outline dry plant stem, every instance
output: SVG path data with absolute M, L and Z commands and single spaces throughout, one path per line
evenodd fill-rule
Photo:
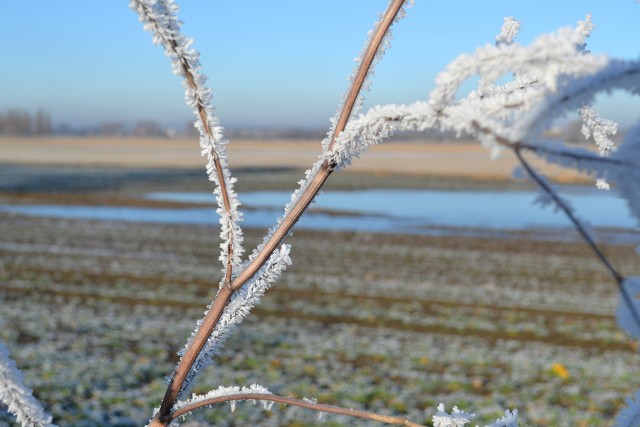
M 424 427 L 423 425 L 412 422 L 406 418 L 378 414 L 371 412 L 344 408 L 336 406 L 316 403 L 309 401 L 274 395 L 256 393 L 252 394 L 243 393 L 239 394 L 223 396 L 208 399 L 183 407 L 176 411 L 171 416 L 172 420 L 187 414 L 196 409 L 219 403 L 244 400 L 251 400 L 268 401 L 287 405 L 296 406 L 321 412 L 343 415 L 391 424 L 412 427 Z
M 217 155 L 212 147 L 212 155 L 214 159 L 214 164 L 220 187 L 220 192 L 223 198 L 223 202 L 225 210 L 225 214 L 230 217 L 231 215 L 231 207 L 225 179 L 221 163 Z M 232 275 L 233 243 L 233 239 L 229 239 L 228 248 L 228 257 L 225 278 L 225 284 L 230 283 Z M 208 122 L 206 112 L 201 103 L 198 103 L 198 113 L 204 126 L 205 132 L 212 141 L 213 137 L 210 125 Z M 182 60 L 182 66 L 189 86 L 195 91 L 196 85 L 189 67 L 187 63 Z
M 233 289 L 239 288 L 254 275 L 279 245 L 320 190 L 322 186 L 333 170 L 334 166 L 325 161 L 305 192 L 300 198 L 298 202 L 284 219 L 281 224 L 250 265 L 235 278 L 232 284 Z M 406 0 L 394 0 L 389 6 L 366 51 L 352 84 L 345 101 L 328 148 L 329 152 L 333 148 L 337 136 L 344 130 L 364 81 L 375 56 L 384 37 L 404 3 Z
M 512 149 L 518 159 L 530 177 L 548 194 L 552 197 L 555 203 L 565 214 L 571 221 L 576 229 L 591 248 L 599 259 L 604 265 L 617 283 L 621 293 L 633 316 L 636 323 L 640 326 L 640 316 L 635 308 L 630 296 L 623 286 L 624 278 L 613 266 L 609 260 L 595 242 L 582 224 L 557 194 L 555 190 L 549 186 L 547 182 L 543 179 L 538 174 L 522 155 L 521 148 L 517 147 Z
M 168 424 L 171 411 L 177 400 L 183 384 L 196 359 L 219 320 L 233 293 L 241 287 L 254 276 L 284 239 L 318 193 L 332 172 L 335 166 L 325 161 L 298 201 L 292 208 L 252 262 L 230 283 L 231 264 L 227 269 L 226 285 L 221 288 L 197 332 L 175 370 L 170 381 L 157 416 L 149 426 L 164 426 Z M 393 0 L 387 9 L 364 55 L 345 101 L 329 146 L 329 150 L 333 147 L 336 138 L 344 129 L 374 58 L 384 37 L 406 0 Z M 199 108 L 200 114 L 209 136 L 211 131 L 207 127 L 205 111 Z M 189 84 L 193 84 L 193 78 L 187 67 L 185 71 Z M 225 200 L 225 208 L 228 202 L 226 190 L 224 186 L 221 191 Z M 216 158 L 216 167 L 218 171 L 218 176 L 222 178 L 222 170 Z M 221 179 L 222 186 L 225 179 Z
M 225 214 L 230 217 L 231 215 L 231 209 L 230 202 L 222 165 L 214 148 L 211 148 L 211 154 L 214 159 L 214 164 L 220 188 L 220 193 L 222 194 Z M 207 137 L 213 141 L 213 136 L 210 123 L 209 123 L 203 104 L 199 98 L 197 109 Z M 184 73 L 185 79 L 189 87 L 197 94 L 197 87 L 190 65 L 182 58 L 181 66 Z M 229 239 L 228 252 L 228 259 L 225 277 L 225 283 L 230 283 L 232 275 L 233 239 Z M 178 46 L 175 40 L 168 41 L 177 57 L 178 56 L 177 49 Z M 147 13 L 147 16 L 151 16 L 151 13 Z M 142 3 L 142 7 L 147 8 Z

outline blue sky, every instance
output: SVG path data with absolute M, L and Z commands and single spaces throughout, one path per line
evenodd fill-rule
M 387 0 L 327 0 L 312 2 L 283 0 L 205 1 L 180 1 L 185 34 L 195 38 L 195 47 L 200 50 L 204 73 L 209 77 L 217 113 L 226 127 L 328 127 L 328 117 L 333 115 L 353 67 L 353 58 L 361 51 L 367 32 L 386 5 Z M 14 1 L 4 0 L 0 17 L 4 56 L 0 64 L 0 110 L 15 107 L 32 111 L 39 107 L 51 112 L 56 123 L 65 122 L 81 126 L 89 126 L 105 121 L 133 122 L 139 119 L 150 119 L 180 127 L 192 117 L 184 102 L 179 79 L 171 74 L 169 63 L 159 47 L 153 45 L 126 1 L 102 0 Z M 604 1 L 539 0 L 535 1 L 495 0 L 428 1 L 418 0 L 407 17 L 394 28 L 393 46 L 377 69 L 371 91 L 367 95 L 367 106 L 390 102 L 403 103 L 426 98 L 438 71 L 459 54 L 493 41 L 506 15 L 524 21 L 519 41 L 526 43 L 539 34 L 570 25 L 592 12 L 596 30 L 587 44 L 592 51 L 627 58 L 637 58 L 640 51 L 640 5 L 632 0 Z M 629 125 L 639 102 L 624 97 L 614 96 L 602 102 L 602 113 Z

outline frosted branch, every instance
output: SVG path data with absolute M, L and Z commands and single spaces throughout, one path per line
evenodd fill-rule
M 279 251 L 274 252 L 266 263 L 254 277 L 235 292 L 231 297 L 216 325 L 203 348 L 199 353 L 189 372 L 183 384 L 181 394 L 188 388 L 199 371 L 203 370 L 208 365 L 212 363 L 212 358 L 219 353 L 222 347 L 234 328 L 242 322 L 254 305 L 258 303 L 265 292 L 279 277 L 291 263 L 289 245 L 282 245 Z M 193 344 L 193 340 L 203 323 L 204 319 L 199 321 L 189 340 L 180 354 L 182 358 L 187 349 Z M 210 305 L 205 313 L 205 318 L 211 308 Z
M 599 149 L 602 155 L 607 155 L 615 149 L 615 143 L 609 138 L 617 133 L 617 124 L 611 120 L 601 118 L 593 106 L 589 105 L 585 105 L 580 110 L 580 116 L 583 122 L 583 125 L 581 129 L 583 135 L 588 139 L 592 137 Z
M 330 413 L 385 423 L 410 427 L 424 427 L 423 425 L 412 422 L 405 418 L 394 416 L 384 415 L 371 412 L 351 409 L 332 405 L 320 404 L 311 399 L 297 399 L 289 397 L 285 397 L 272 394 L 267 390 L 262 387 L 253 385 L 259 388 L 258 392 L 250 392 L 247 388 L 243 388 L 238 394 L 226 394 L 228 389 L 225 388 L 222 395 L 202 398 L 198 396 L 194 402 L 183 404 L 172 413 L 169 418 L 171 420 L 183 416 L 192 411 L 203 407 L 225 402 L 246 401 L 260 401 L 266 409 L 270 408 L 273 403 L 277 403 L 291 406 L 295 406 L 316 411 L 320 413 Z M 215 394 L 219 392 L 215 390 L 211 393 Z
M 352 116 L 360 112 L 364 99 L 362 91 L 370 89 L 371 81 L 375 72 L 375 68 L 391 45 L 392 36 L 392 26 L 385 22 L 385 14 L 380 14 L 377 21 L 369 32 L 361 53 L 355 59 L 355 64 L 352 74 L 349 78 L 348 88 L 345 93 L 334 117 L 330 119 L 331 127 L 325 138 L 322 142 L 323 152 L 328 151 L 334 139 L 342 130 Z M 413 5 L 413 0 L 400 2 L 400 7 L 393 17 L 393 24 L 397 23 L 406 16 L 406 9 Z M 390 10 L 394 2 L 389 0 L 388 12 Z M 376 41 L 375 37 L 380 37 L 381 41 Z
M 236 403 L 239 399 L 235 399 L 240 396 L 270 395 L 271 393 L 268 389 L 257 384 L 253 384 L 248 387 L 244 386 L 241 388 L 237 386 L 227 387 L 220 386 L 218 389 L 212 390 L 205 394 L 193 394 L 191 398 L 185 401 L 178 401 L 174 407 L 174 413 L 184 412 L 184 415 L 174 415 L 174 417 L 185 416 L 190 407 L 196 407 L 203 404 L 206 405 L 206 401 L 211 401 L 231 396 L 235 398 L 228 401 L 231 407 L 231 412 L 235 411 Z M 274 403 L 265 400 L 261 400 L 264 409 L 269 411 Z M 256 399 L 245 399 L 251 400 L 256 404 Z
M 238 224 L 241 219 L 241 214 L 238 210 L 240 203 L 232 185 L 237 181 L 231 177 L 227 162 L 226 146 L 228 142 L 223 135 L 223 129 L 213 111 L 211 91 L 205 84 L 207 79 L 201 71 L 198 52 L 192 48 L 193 40 L 184 36 L 181 32 L 181 23 L 177 17 L 178 7 L 173 0 L 131 0 L 130 6 L 139 16 L 144 25 L 144 29 L 153 34 L 153 43 L 163 46 L 165 53 L 171 60 L 174 74 L 183 78 L 186 103 L 192 108 L 196 118 L 195 126 L 200 132 L 201 154 L 207 158 L 206 170 L 210 180 L 215 183 L 215 193 L 218 205 L 217 212 L 220 216 L 221 234 L 221 252 L 220 259 L 223 263 L 226 282 L 230 281 L 233 268 L 241 263 L 243 237 L 241 228 Z
M 10 358 L 9 351 L 0 340 L 0 402 L 7 406 L 9 412 L 16 416 L 18 423 L 25 427 L 36 427 L 55 426 L 52 423 L 52 417 L 46 413 L 39 402 L 33 397 L 32 392 L 29 388 L 25 386 L 22 373 L 16 366 L 15 362 Z

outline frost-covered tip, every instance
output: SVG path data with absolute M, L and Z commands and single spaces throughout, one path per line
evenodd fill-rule
M 491 424 L 486 427 L 518 427 L 517 419 L 518 413 L 517 408 L 512 411 L 507 409 L 505 412 L 505 416 L 498 419 Z
M 599 149 L 600 153 L 604 156 L 608 155 L 615 150 L 615 143 L 609 138 L 617 133 L 617 123 L 611 120 L 601 118 L 593 106 L 589 105 L 584 105 L 580 110 L 580 116 L 583 122 L 581 130 L 582 134 L 588 139 L 592 137 Z
M 434 416 L 433 414 L 432 420 L 434 427 L 461 427 L 466 425 L 476 415 L 467 413 L 461 410 L 454 406 L 451 413 L 446 412 L 443 402 L 437 406 L 438 411 Z
M 519 32 L 521 26 L 521 22 L 514 19 L 514 17 L 505 17 L 503 24 L 501 28 L 501 32 L 496 37 L 496 44 L 510 44 L 516 39 Z
M 34 398 L 30 389 L 24 385 L 22 373 L 17 368 L 15 363 L 10 357 L 8 351 L 2 342 L 0 342 L 0 402 L 7 406 L 9 412 L 16 416 L 17 421 L 23 426 L 28 427 L 36 427 L 55 426 L 52 423 L 52 417 L 46 414 L 39 402 Z
M 222 245 L 220 258 L 224 266 L 223 271 L 225 275 L 229 263 L 235 268 L 241 261 L 243 239 L 242 232 L 238 224 L 242 217 L 238 211 L 239 201 L 233 189 L 233 181 L 227 167 L 226 142 L 218 119 L 213 113 L 211 90 L 205 85 L 207 78 L 201 71 L 198 52 L 192 47 L 193 39 L 185 37 L 181 32 L 181 21 L 177 18 L 178 6 L 171 0 L 131 0 L 130 6 L 139 16 L 141 21 L 145 24 L 144 29 L 153 33 L 153 42 L 164 47 L 165 54 L 171 59 L 173 72 L 183 78 L 182 83 L 185 89 L 185 99 L 196 118 L 195 126 L 201 134 L 200 143 L 202 155 L 206 157 L 208 161 L 206 170 L 210 181 L 215 182 L 219 208 L 217 211 L 220 216 Z M 223 191 L 226 193 L 228 204 L 224 202 Z M 218 173 L 221 168 L 222 176 Z
M 355 59 L 355 65 L 351 75 L 348 80 L 349 82 L 347 91 L 343 95 L 341 101 L 334 117 L 330 118 L 331 127 L 325 138 L 322 142 L 323 152 L 327 151 L 335 133 L 335 129 L 351 88 L 359 70 L 362 61 L 375 34 L 382 23 L 384 15 L 380 14 L 372 29 L 368 33 L 368 37 L 360 54 Z M 391 41 L 393 38 L 391 25 L 387 31 L 377 50 L 363 82 L 362 87 L 355 101 L 349 117 L 352 117 L 360 112 L 364 101 L 363 91 L 369 90 L 371 85 L 371 79 L 375 73 L 375 68 L 383 57 L 387 49 L 391 48 Z M 406 0 L 398 12 L 393 22 L 395 24 L 397 23 L 407 15 L 406 10 L 414 5 L 414 0 Z M 393 0 L 389 0 L 390 5 Z

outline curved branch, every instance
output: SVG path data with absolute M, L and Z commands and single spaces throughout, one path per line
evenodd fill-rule
M 308 400 L 303 400 L 269 394 L 255 393 L 240 393 L 216 397 L 196 402 L 182 407 L 171 413 L 167 420 L 169 422 L 194 410 L 211 405 L 221 403 L 232 401 L 251 400 L 271 402 L 300 407 L 317 411 L 342 415 L 390 424 L 412 427 L 424 427 L 423 425 L 412 422 L 406 418 L 384 415 L 366 411 L 345 408 L 337 406 L 316 403 Z

